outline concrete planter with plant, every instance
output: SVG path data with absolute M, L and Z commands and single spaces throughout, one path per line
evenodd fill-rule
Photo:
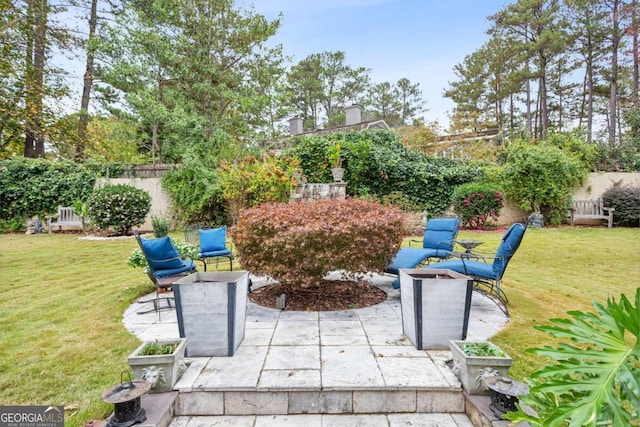
M 484 341 L 477 342 L 456 340 L 450 340 L 449 345 L 452 352 L 453 360 L 452 370 L 456 376 L 461 381 L 463 389 L 470 394 L 476 394 L 489 395 L 488 389 L 483 383 L 484 378 L 490 376 L 502 376 L 506 377 L 509 369 L 512 363 L 511 357 L 498 347 L 490 342 Z
M 176 383 L 184 372 L 187 366 L 184 359 L 187 341 L 187 338 L 175 338 L 175 339 L 148 341 L 143 342 L 128 358 L 128 363 L 132 370 L 135 378 L 143 379 L 151 383 L 151 388 L 148 393 L 154 393 L 171 391 Z

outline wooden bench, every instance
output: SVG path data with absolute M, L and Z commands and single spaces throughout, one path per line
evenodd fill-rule
M 58 206 L 57 213 L 56 215 L 47 216 L 47 222 L 48 232 L 51 233 L 52 231 L 52 227 L 57 226 L 58 230 L 62 230 L 62 226 L 71 227 L 78 227 L 82 229 L 82 219 L 78 215 L 74 214 L 72 207 L 68 207 Z
M 608 228 L 612 228 L 613 224 L 613 213 L 615 209 L 613 208 L 604 207 L 602 199 L 591 199 L 589 200 L 574 200 L 571 207 L 569 209 L 568 215 L 570 219 L 570 225 L 573 226 L 576 219 L 600 219 L 608 221 Z

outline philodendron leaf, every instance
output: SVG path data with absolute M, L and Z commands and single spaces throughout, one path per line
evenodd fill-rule
M 551 319 L 552 325 L 534 327 L 557 338 L 568 339 L 576 344 L 560 343 L 556 348 L 548 346 L 527 350 L 535 354 L 552 358 L 556 362 L 543 367 L 531 375 L 530 394 L 521 397 L 517 412 L 510 413 L 504 416 L 512 421 L 527 421 L 531 424 L 548 427 L 567 425 L 571 427 L 604 425 L 618 427 L 626 427 L 637 424 L 640 408 L 640 288 L 636 288 L 635 306 L 622 294 L 619 302 L 609 299 L 606 306 L 594 302 L 595 313 L 576 311 L 568 312 L 572 319 Z M 524 406 L 530 406 L 537 415 L 523 412 Z

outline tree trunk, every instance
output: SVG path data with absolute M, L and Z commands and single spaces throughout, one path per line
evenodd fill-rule
M 547 134 L 549 119 L 548 107 L 546 74 L 547 72 L 547 60 L 544 54 L 540 53 L 540 67 L 539 71 L 540 75 L 539 80 L 539 88 L 538 88 L 540 96 L 539 98 L 540 106 L 540 113 L 539 111 L 540 119 L 540 136 L 542 139 L 546 138 Z
M 93 79 L 94 48 L 92 45 L 92 41 L 95 34 L 97 23 L 97 0 L 91 0 L 91 12 L 89 20 L 89 35 L 86 48 L 87 54 L 86 67 L 84 76 L 84 80 L 79 117 L 79 123 L 78 142 L 76 149 L 75 157 L 78 162 L 84 160 L 86 142 L 86 133 L 89 115 L 88 110 Z
M 44 157 L 43 111 L 44 72 L 46 49 L 46 36 L 48 5 L 46 0 L 31 0 L 28 5 L 28 19 L 32 29 L 29 33 L 29 39 L 27 43 L 27 64 L 25 76 L 26 97 L 25 101 L 28 116 L 25 128 L 25 148 L 24 153 L 25 157 Z
M 615 146 L 617 121 L 617 91 L 618 69 L 618 54 L 620 37 L 619 18 L 619 1 L 615 0 L 612 4 L 612 21 L 613 21 L 611 53 L 611 67 L 610 90 L 609 113 L 609 145 L 612 149 Z
M 640 70 L 639 57 L 640 45 L 639 41 L 640 23 L 638 20 L 638 1 L 634 0 L 631 4 L 632 12 L 632 33 L 633 65 L 633 86 L 632 101 L 634 106 L 639 107 L 640 105 L 639 94 L 640 84 L 639 79 Z

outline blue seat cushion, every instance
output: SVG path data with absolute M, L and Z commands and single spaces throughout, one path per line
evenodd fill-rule
M 196 270 L 196 265 L 191 261 L 184 260 L 179 268 L 158 270 L 153 270 L 153 275 L 157 278 L 162 278 L 177 275 L 188 272 Z
M 454 242 L 453 241 L 457 234 L 459 226 L 459 220 L 456 218 L 437 218 L 428 220 L 423 239 L 423 248 L 451 250 L 453 249 Z
M 225 250 L 219 250 L 207 252 L 202 252 L 199 254 L 199 258 L 207 258 L 212 257 L 227 256 L 231 254 L 231 250 L 227 249 L 223 249 Z
M 445 250 L 441 250 L 425 248 L 417 248 L 405 247 L 400 249 L 392 261 L 391 265 L 385 269 L 385 272 L 392 274 L 399 274 L 399 269 L 415 268 L 427 259 L 433 257 L 445 258 L 449 256 L 450 252 Z
M 493 267 L 494 273 L 497 278 L 501 278 L 506 268 L 508 263 L 518 248 L 521 242 L 526 229 L 524 225 L 519 223 L 515 223 L 506 231 L 502 238 L 502 241 L 496 252 Z
M 165 235 L 165 237 L 154 239 L 140 239 L 144 254 L 147 259 L 149 267 L 153 272 L 160 270 L 180 269 L 183 265 L 183 262 L 177 249 L 169 237 Z
M 200 247 L 201 257 L 208 253 L 227 250 L 225 242 L 226 240 L 226 226 L 218 228 L 205 230 L 201 229 L 199 231 L 200 243 Z
M 428 265 L 425 269 L 446 269 L 471 276 L 476 277 L 493 280 L 497 280 L 493 270 L 493 264 L 491 264 L 479 261 L 467 260 L 461 261 L 463 260 L 448 260 Z

